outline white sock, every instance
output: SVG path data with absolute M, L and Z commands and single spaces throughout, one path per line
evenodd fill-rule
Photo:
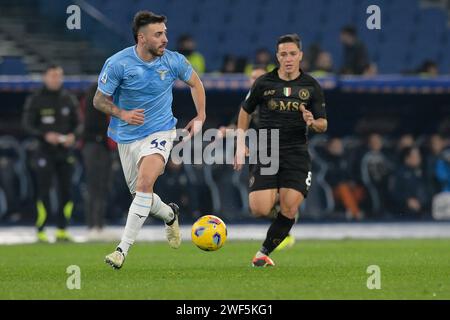
M 153 193 L 153 200 L 150 212 L 150 216 L 151 215 L 164 221 L 167 223 L 173 220 L 174 218 L 174 213 L 171 207 L 164 203 L 156 193 Z
M 152 205 L 152 194 L 150 193 L 136 192 L 135 197 L 130 207 L 125 228 L 121 241 L 118 246 L 126 256 L 130 247 L 136 240 L 137 236 L 150 212 Z

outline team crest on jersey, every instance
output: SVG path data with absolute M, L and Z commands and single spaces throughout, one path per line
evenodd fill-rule
M 290 96 L 292 91 L 290 87 L 285 87 L 284 86 L 283 91 L 284 96 L 288 97 Z
M 300 99 L 303 100 L 308 100 L 310 96 L 310 94 L 308 90 L 306 89 L 300 89 L 299 94 Z
M 157 70 L 158 74 L 159 72 L 160 78 L 162 81 L 165 80 L 166 74 L 168 71 L 169 70 Z

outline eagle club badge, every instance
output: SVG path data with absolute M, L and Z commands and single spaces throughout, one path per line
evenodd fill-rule
M 159 73 L 160 77 L 160 78 L 162 81 L 165 80 L 166 74 L 168 71 L 169 70 L 158 70 L 157 72 Z
M 291 91 L 292 91 L 290 87 L 284 87 L 283 90 L 283 94 L 287 97 L 289 97 L 291 95 Z

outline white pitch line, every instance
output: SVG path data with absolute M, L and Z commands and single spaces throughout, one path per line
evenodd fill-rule
M 435 238 L 450 238 L 450 222 L 432 222 L 420 223 L 401 222 L 397 223 L 326 223 L 316 224 L 312 223 L 308 224 L 296 224 L 290 233 L 298 239 L 376 239 L 395 239 L 414 238 L 418 239 Z M 265 238 L 269 224 L 243 224 L 241 225 L 228 225 L 227 227 L 229 240 L 262 240 Z M 36 235 L 34 227 L 0 227 L 0 244 L 11 244 L 32 243 L 36 241 Z M 166 240 L 163 226 L 150 225 L 143 228 L 138 237 L 137 241 L 164 241 Z M 104 241 L 119 241 L 123 230 L 123 226 L 106 227 L 104 231 Z M 69 228 L 76 242 L 86 242 L 89 241 L 87 228 L 78 226 Z M 191 237 L 190 232 L 190 226 L 181 226 L 182 237 L 184 241 L 189 241 Z M 50 227 L 47 229 L 50 240 L 54 241 L 55 228 Z

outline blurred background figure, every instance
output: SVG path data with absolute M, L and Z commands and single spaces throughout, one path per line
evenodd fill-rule
M 442 186 L 441 182 L 438 177 L 437 172 L 437 164 L 441 161 L 442 157 L 442 153 L 446 146 L 446 141 L 441 135 L 437 134 L 433 134 L 429 139 L 428 143 L 428 147 L 424 153 L 426 155 L 425 160 L 424 166 L 425 174 L 427 182 L 427 187 L 430 194 L 436 194 L 442 191 Z M 444 190 L 446 189 L 444 186 Z M 450 189 L 447 190 L 450 191 Z
M 332 189 L 336 202 L 343 206 L 345 210 L 345 215 L 347 220 L 360 220 L 363 218 L 363 214 L 360 205 L 364 197 L 364 191 L 363 187 L 356 184 L 351 177 L 351 172 L 349 166 L 348 157 L 345 156 L 343 143 L 341 139 L 336 137 L 337 138 L 332 138 L 328 141 L 326 151 L 324 158 L 327 164 L 327 169 L 325 179 Z
M 367 49 L 365 45 L 362 41 L 358 39 L 356 28 L 351 25 L 349 25 L 342 28 L 340 35 L 340 40 L 343 46 L 343 64 L 341 68 L 341 74 L 358 75 L 363 74 L 370 64 L 370 62 Z
M 436 162 L 436 166 L 435 170 L 436 174 L 436 177 L 439 182 L 441 187 L 439 191 L 440 192 L 450 192 L 450 149 L 445 149 L 447 150 L 443 151 L 439 158 Z
M 434 77 L 439 75 L 439 70 L 438 66 L 436 62 L 432 60 L 425 60 L 418 69 L 417 73 L 421 76 L 426 77 Z
M 251 72 L 255 69 L 254 67 L 256 66 L 263 67 L 267 73 L 273 70 L 276 66 L 273 59 L 273 56 L 270 51 L 266 48 L 260 48 L 260 49 L 256 51 L 255 57 L 253 63 L 248 63 L 245 67 L 244 73 L 248 76 L 251 76 Z
M 313 68 L 310 73 L 313 77 L 322 77 L 327 76 L 333 73 L 333 62 L 332 57 L 330 53 L 326 51 L 321 51 L 317 56 L 317 57 L 313 66 Z
M 193 37 L 189 34 L 184 34 L 178 38 L 177 45 L 177 51 L 185 56 L 191 64 L 195 71 L 200 75 L 206 72 L 206 67 L 205 60 L 202 54 L 196 50 L 196 43 Z
M 166 198 L 179 204 L 180 210 L 184 216 L 194 219 L 200 217 L 198 209 L 199 207 L 198 200 L 198 196 L 196 188 L 185 169 L 183 164 L 177 164 L 172 161 L 172 159 L 169 159 L 164 174 L 165 179 L 161 179 L 156 183 L 155 190 L 160 193 L 164 194 Z
M 113 150 L 117 150 L 115 142 L 108 138 L 107 133 L 109 118 L 106 114 L 97 110 L 93 105 L 93 100 L 97 87 L 96 82 L 87 92 L 84 101 L 84 117 L 82 135 L 83 145 L 82 152 L 85 168 L 85 175 L 87 187 L 87 191 L 85 201 L 85 216 L 86 222 L 89 232 L 88 239 L 92 241 L 102 240 L 106 240 L 107 238 L 103 231 L 104 224 L 111 179 L 112 156 Z
M 401 217 L 412 218 L 424 218 L 428 211 L 429 214 L 430 195 L 427 193 L 425 180 L 421 166 L 422 164 L 422 160 L 419 149 L 416 147 L 406 147 L 402 152 L 402 164 L 396 172 L 395 177 L 394 187 L 391 191 L 396 193 L 394 194 L 397 206 L 397 211 Z
M 43 77 L 44 86 L 26 100 L 22 121 L 25 132 L 39 140 L 39 146 L 32 158 L 32 166 L 35 176 L 37 191 L 37 217 L 36 226 L 38 230 L 37 236 L 39 241 L 45 242 L 49 241 L 45 228 L 49 215 L 52 211 L 53 205 L 57 207 L 57 222 L 56 241 L 70 241 L 71 237 L 66 229 L 72 214 L 73 204 L 71 197 L 71 181 L 75 159 L 71 152 L 76 139 L 75 133 L 79 124 L 78 117 L 78 102 L 74 96 L 62 88 L 63 82 L 63 68 L 57 65 L 50 65 L 45 71 Z M 57 203 L 52 205 L 51 194 L 52 188 L 57 194 Z
M 223 57 L 223 61 L 222 66 L 220 72 L 223 73 L 240 73 L 244 72 L 245 67 L 246 63 L 246 58 L 242 57 L 239 57 L 232 54 L 227 54 Z
M 252 70 L 250 74 L 249 81 L 249 87 L 252 87 L 255 81 L 261 76 L 266 73 L 266 69 L 264 65 L 255 65 Z M 240 105 L 236 110 L 235 114 L 228 125 L 219 127 L 219 130 L 222 137 L 226 136 L 226 129 L 235 129 L 237 126 L 238 117 L 240 109 Z M 254 128 L 257 126 L 258 118 L 258 110 L 256 110 L 252 115 L 251 120 L 250 127 Z
M 393 165 L 383 148 L 383 139 L 381 135 L 377 133 L 371 133 L 367 140 L 367 151 L 363 156 L 361 162 L 361 176 L 365 186 L 368 191 L 371 202 L 371 208 L 370 210 L 372 215 L 380 217 L 388 211 L 389 207 L 389 201 L 390 197 L 388 189 L 390 176 L 393 171 Z

